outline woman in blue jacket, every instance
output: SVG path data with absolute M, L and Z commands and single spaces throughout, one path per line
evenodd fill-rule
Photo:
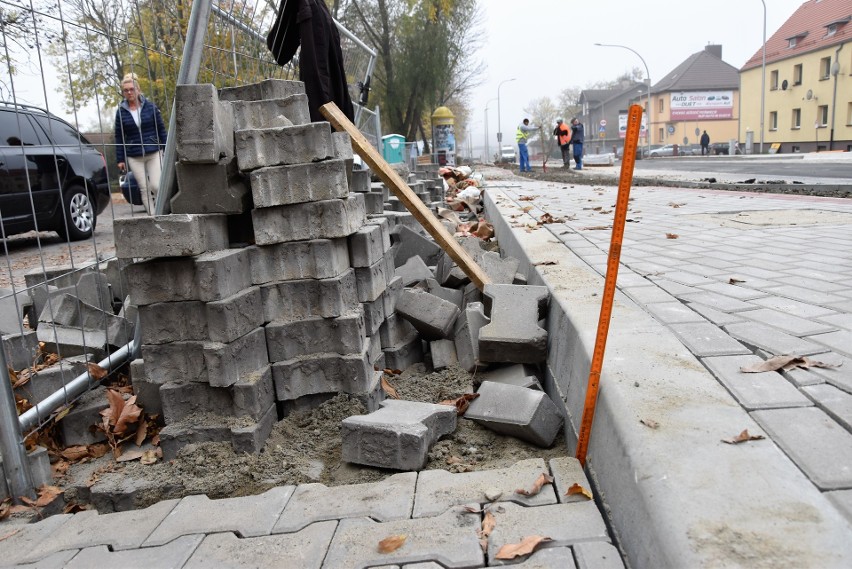
M 129 73 L 124 76 L 121 85 L 124 98 L 116 112 L 114 132 L 115 136 L 117 163 L 119 170 L 123 172 L 129 168 L 133 173 L 139 187 L 146 210 L 150 215 L 154 214 L 155 204 L 159 186 L 163 156 L 162 152 L 166 144 L 167 133 L 162 116 L 156 105 L 141 94 L 136 74 Z

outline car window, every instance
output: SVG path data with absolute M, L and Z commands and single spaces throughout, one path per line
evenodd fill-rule
M 0 111 L 0 145 L 4 146 L 39 145 L 44 144 L 44 141 L 40 138 L 29 119 L 28 114 L 11 111 Z
M 87 144 L 88 142 L 78 131 L 68 124 L 60 120 L 39 115 L 33 115 L 37 121 L 48 134 L 56 146 L 78 146 L 81 142 Z

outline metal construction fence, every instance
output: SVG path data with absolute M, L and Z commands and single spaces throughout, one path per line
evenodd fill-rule
M 114 130 L 116 108 L 122 100 L 121 79 L 127 73 L 134 73 L 144 96 L 155 103 L 174 132 L 173 97 L 178 84 L 209 83 L 219 88 L 249 84 L 270 78 L 297 79 L 298 55 L 285 67 L 275 64 L 265 40 L 276 14 L 271 4 L 263 1 L 181 0 L 0 0 L 0 214 L 4 259 L 0 277 L 0 366 L 4 370 L 0 392 L 0 441 L 5 477 L 0 480 L 0 497 L 32 496 L 36 482 L 30 471 L 27 454 L 44 428 L 55 425 L 89 389 L 106 382 L 122 382 L 138 350 L 135 308 L 129 303 L 112 236 L 113 219 L 148 214 L 139 204 L 132 179 L 118 171 Z M 358 103 L 375 65 L 376 53 L 338 23 L 348 83 L 356 109 L 356 124 L 371 142 L 378 145 L 382 137 L 378 109 L 369 110 Z M 174 185 L 174 137 L 167 138 L 156 212 L 165 213 Z M 65 433 L 83 444 L 92 433 Z

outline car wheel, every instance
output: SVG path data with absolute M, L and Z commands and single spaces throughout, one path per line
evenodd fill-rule
M 63 210 L 57 224 L 59 234 L 70 241 L 76 241 L 86 239 L 92 236 L 97 222 L 95 210 L 88 192 L 81 186 L 76 185 L 69 188 L 63 195 Z

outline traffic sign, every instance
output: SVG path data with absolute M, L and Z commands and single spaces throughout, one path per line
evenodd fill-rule
M 605 127 L 607 125 L 607 121 L 605 119 L 601 119 L 599 124 L 600 124 L 601 127 Z

